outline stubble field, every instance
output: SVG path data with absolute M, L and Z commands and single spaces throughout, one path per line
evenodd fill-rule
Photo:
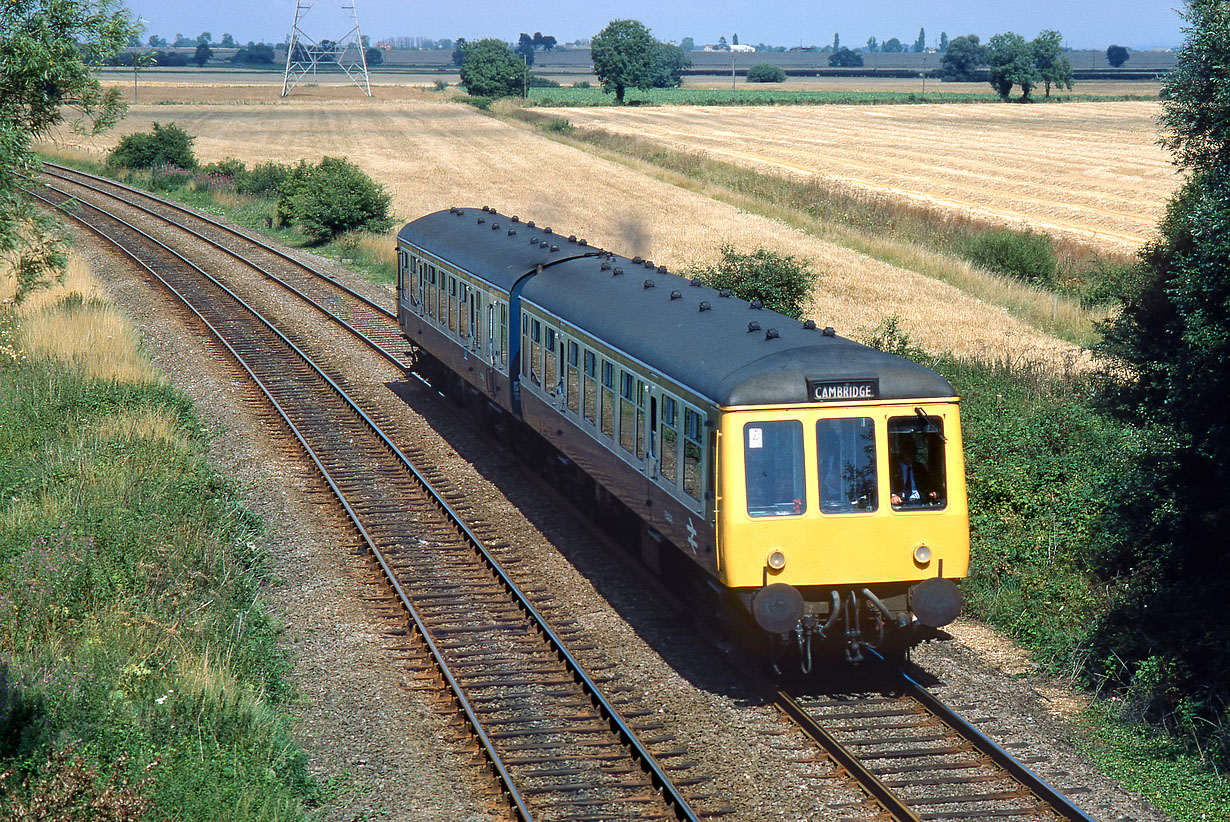
M 742 250 L 764 247 L 807 259 L 821 275 L 808 316 L 849 336 L 865 335 L 890 316 L 900 317 L 903 329 L 928 349 L 997 358 L 1023 356 L 1061 364 L 1080 356 L 1074 347 L 1038 332 L 999 309 L 916 272 L 879 261 L 669 182 L 647 170 L 553 141 L 531 128 L 499 120 L 421 89 L 379 88 L 371 100 L 344 86 L 306 88 L 283 101 L 276 86 L 145 84 L 140 102 L 116 131 L 83 147 L 100 156 L 125 133 L 149 130 L 153 121 L 175 122 L 197 137 L 195 148 L 202 163 L 233 156 L 248 162 L 314 160 L 325 155 L 349 157 L 390 190 L 398 219 L 407 220 L 451 205 L 490 205 L 627 255 L 640 255 L 675 269 L 714 261 L 723 242 Z M 742 136 L 745 129 L 782 132 L 776 150 L 805 159 L 819 134 L 827 134 L 825 154 L 846 157 L 847 166 L 874 169 L 942 154 L 926 144 L 940 135 L 953 144 L 971 140 L 969 118 L 1009 125 L 1031 122 L 1060 143 L 1062 127 L 1037 120 L 1032 110 L 1017 106 L 859 107 L 853 110 L 830 106 L 805 112 L 833 125 L 855 122 L 897 124 L 875 130 L 877 145 L 868 145 L 869 135 L 838 128 L 806 128 L 804 114 L 790 109 L 592 112 L 595 122 L 612 129 L 662 128 L 687 147 L 748 154 L 752 163 L 766 148 Z M 999 157 L 965 153 L 981 180 L 1023 173 Z M 958 191 L 959 173 L 942 183 L 953 200 L 971 197 L 970 189 Z M 915 169 L 916 183 L 933 175 L 925 162 Z M 1137 105 L 1126 113 L 1147 120 L 1149 107 Z M 1151 216 L 1135 218 L 1142 233 Z M 1049 105 L 1038 114 L 1065 113 Z M 1081 134 L 1070 134 L 1067 142 L 1080 144 Z
M 574 125 L 630 135 L 748 166 L 784 173 L 820 177 L 879 194 L 924 201 L 946 210 L 1072 237 L 1112 252 L 1133 251 L 1149 238 L 1180 178 L 1157 141 L 1157 102 L 1108 102 L 1041 105 L 933 105 L 731 108 L 584 108 L 559 111 Z

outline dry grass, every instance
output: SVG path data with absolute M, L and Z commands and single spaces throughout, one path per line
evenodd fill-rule
M 1156 141 L 1156 102 L 1045 105 L 764 107 L 735 111 L 725 108 L 590 108 L 557 111 L 575 125 L 651 140 L 678 150 L 695 151 L 750 167 L 824 179 L 872 192 L 926 203 L 947 210 L 1072 237 L 1113 252 L 1133 251 L 1150 236 L 1180 178 Z
M 848 336 L 868 332 L 889 316 L 898 315 L 906 332 L 930 350 L 989 356 L 1029 356 L 1058 362 L 1074 352 L 1073 346 L 1058 341 L 953 286 L 818 239 L 777 220 L 749 214 L 729 204 L 657 179 L 643 170 L 552 141 L 533 130 L 497 120 L 461 105 L 436 102 L 370 100 L 353 94 L 336 100 L 293 99 L 269 106 L 136 106 L 120 128 L 89 148 L 105 151 L 124 133 L 149 130 L 152 120 L 174 121 L 197 137 L 196 150 L 203 162 L 234 155 L 250 163 L 346 155 L 385 185 L 394 197 L 394 213 L 408 219 L 452 205 L 491 205 L 628 255 L 639 255 L 674 268 L 714 262 L 724 241 L 745 249 L 763 247 L 805 258 L 821 275 L 810 316 Z M 729 111 L 710 115 L 718 123 L 730 119 Z
M 51 357 L 72 364 L 88 377 L 129 382 L 149 382 L 165 380 L 139 351 L 140 337 L 126 319 L 114 308 L 100 299 L 101 293 L 87 265 L 77 257 L 70 257 L 67 273 L 62 283 L 33 292 L 19 307 L 19 346 L 31 356 Z M 62 300 L 75 294 L 81 299 L 65 305 Z

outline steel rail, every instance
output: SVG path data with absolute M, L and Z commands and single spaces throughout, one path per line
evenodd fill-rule
M 700 819 L 666 774 L 663 768 L 567 648 L 563 639 L 555 632 L 469 526 L 434 486 L 361 408 L 299 348 L 243 299 L 177 252 L 126 221 L 88 202 L 76 200 L 125 226 L 163 249 L 212 282 L 262 323 L 310 367 L 350 408 L 371 430 L 418 482 L 514 596 L 539 631 L 549 642 L 579 684 L 613 726 L 617 734 L 635 754 L 654 784 L 674 809 L 678 819 L 696 822 Z M 166 286 L 217 338 L 251 377 L 290 428 L 317 466 L 378 561 L 401 601 L 413 618 L 420 633 L 497 770 L 525 819 L 532 819 L 498 754 L 427 630 L 417 611 L 394 578 L 394 572 L 360 521 L 359 517 L 305 438 L 242 357 L 180 292 L 119 242 L 78 215 L 65 211 L 76 220 L 117 247 Z M 58 205 L 36 194 L 31 194 L 54 208 L 63 211 Z
M 126 191 L 155 202 L 216 227 L 288 262 L 322 279 L 328 280 L 336 286 L 389 318 L 396 319 L 396 314 L 385 307 L 343 284 L 335 278 L 322 272 L 266 243 L 232 227 L 202 214 L 195 210 L 122 183 L 75 169 L 43 161 L 43 167 L 56 169 L 59 173 L 48 175 L 68 180 L 63 173 L 76 174 Z M 115 199 L 119 199 L 137 207 L 135 203 L 101 192 Z
M 57 175 L 49 175 L 73 185 L 85 188 L 104 196 L 124 203 L 191 235 L 257 271 L 313 307 L 330 321 L 340 326 L 356 337 L 398 368 L 405 369 L 408 364 L 364 333 L 330 311 L 312 297 L 256 263 L 243 257 L 240 253 L 221 244 L 201 234 L 188 226 L 177 223 L 139 204 L 102 190 L 90 184 L 68 179 Z M 379 310 L 379 306 L 329 277 L 309 268 L 308 270 L 347 293 L 360 299 L 370 306 Z M 89 205 L 85 200 L 53 185 L 45 185 L 50 190 L 55 191 L 78 202 Z M 380 309 L 389 317 L 387 309 Z

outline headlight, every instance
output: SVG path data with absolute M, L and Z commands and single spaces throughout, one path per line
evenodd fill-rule
M 783 569 L 786 563 L 786 558 L 783 552 L 775 549 L 768 557 L 766 562 L 767 562 L 768 567 L 776 571 L 779 571 Z
M 921 544 L 915 548 L 913 554 L 914 559 L 918 564 L 923 565 L 927 564 L 930 560 L 932 556 L 931 550 L 926 544 Z

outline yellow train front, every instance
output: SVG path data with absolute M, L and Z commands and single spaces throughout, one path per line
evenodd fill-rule
M 947 380 L 923 366 L 840 337 L 831 329 L 792 319 L 636 257 L 628 259 L 491 209 L 452 209 L 422 216 L 399 231 L 398 318 L 433 380 L 475 409 L 577 504 L 586 505 L 678 593 L 716 592 L 720 616 L 737 627 L 749 626 L 754 647 L 798 648 L 805 667 L 817 642 L 857 660 L 866 648 L 902 649 L 954 619 L 961 607 L 955 580 L 968 571 L 968 525 L 957 396 Z
M 719 418 L 717 527 L 719 580 L 739 597 L 760 627 L 797 645 L 806 668 L 815 642 L 842 649 L 852 660 L 860 659 L 864 645 L 890 651 L 902 649 L 954 619 L 960 610 L 960 594 L 952 579 L 966 576 L 969 556 L 968 523 L 958 408 L 956 397 L 882 401 L 874 379 L 816 382 L 808 387 L 815 403 L 722 409 Z

